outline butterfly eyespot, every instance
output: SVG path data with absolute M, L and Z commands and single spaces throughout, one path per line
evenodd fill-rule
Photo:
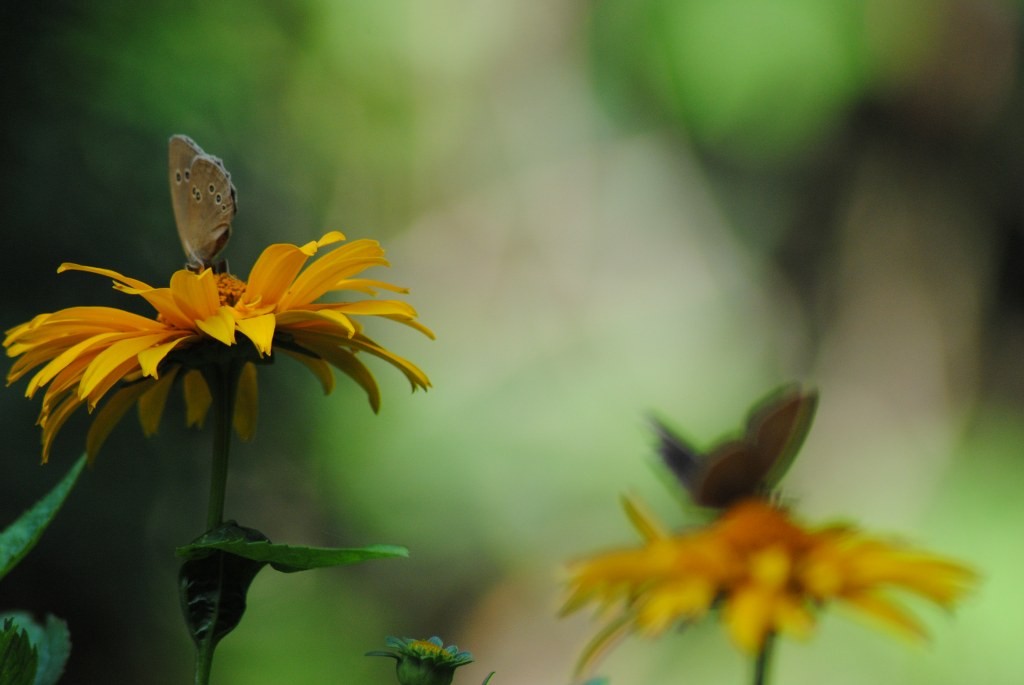
M 180 184 L 182 181 L 182 174 L 180 170 L 178 170 L 175 177 L 176 183 Z
M 190 180 L 190 170 L 186 170 L 184 173 L 184 178 L 186 181 Z
M 193 186 L 192 191 L 193 197 L 194 197 L 196 201 L 201 201 L 202 197 L 201 193 L 197 187 Z
M 222 203 L 222 195 L 218 192 L 215 197 L 215 203 L 219 205 L 220 204 Z
M 215 186 L 211 183 L 208 187 L 209 193 L 212 194 L 215 192 Z

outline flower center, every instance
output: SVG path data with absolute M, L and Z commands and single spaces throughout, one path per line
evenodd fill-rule
M 216 274 L 216 280 L 220 305 L 234 306 L 244 293 L 246 288 L 246 283 L 227 273 Z
M 444 651 L 441 647 L 431 642 L 423 640 L 418 640 L 411 643 L 410 646 L 413 651 L 423 656 L 435 656 Z

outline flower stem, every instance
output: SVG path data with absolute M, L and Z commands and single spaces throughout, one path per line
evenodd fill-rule
M 194 685 L 208 685 L 212 666 L 214 647 L 211 640 L 204 640 L 203 644 L 197 647 Z
M 754 679 L 754 685 L 767 685 L 768 681 L 768 674 L 774 643 L 774 633 L 768 633 L 765 638 L 764 642 L 755 662 Z
M 214 400 L 214 436 L 210 486 L 206 525 L 207 531 L 214 529 L 223 522 L 232 425 L 236 391 L 241 368 L 240 364 L 233 360 L 213 366 L 205 375 Z M 196 646 L 195 685 L 208 685 L 216 643 L 211 629 Z
M 231 437 L 231 428 L 234 411 L 235 395 L 240 368 L 236 363 L 228 363 L 215 366 L 208 375 L 214 400 L 214 438 L 206 529 L 211 530 L 223 522 L 224 507 Z

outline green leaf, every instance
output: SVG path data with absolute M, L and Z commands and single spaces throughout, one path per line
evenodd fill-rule
M 35 685 L 55 685 L 62 675 L 71 650 L 70 637 L 66 622 L 52 615 L 47 615 L 45 626 L 38 623 L 26 612 L 12 612 L 0 617 L 13 619 L 16 625 L 26 632 L 31 643 L 38 652 L 38 664 L 34 682 Z M 0 679 L 0 683 L 6 682 Z
M 11 618 L 6 618 L 0 630 L 0 683 L 7 685 L 34 685 L 38 661 L 37 649 L 31 644 L 27 632 Z
M 20 562 L 20 561 L 36 544 L 45 530 L 57 514 L 78 478 L 86 462 L 86 456 L 83 454 L 64 477 L 50 492 L 24 513 L 10 526 L 0 534 L 0 580 Z
M 243 540 L 266 540 L 266 536 L 254 529 L 241 527 L 229 520 L 200 537 L 190 547 L 200 545 L 198 551 L 186 559 L 179 572 L 179 596 L 182 610 L 189 632 L 197 646 L 207 644 L 210 649 L 238 625 L 246 608 L 246 595 L 252 581 L 265 564 L 222 551 L 210 546 L 207 541 L 232 540 L 237 537 Z
M 408 550 L 404 547 L 392 545 L 373 545 L 361 548 L 327 548 L 273 544 L 268 541 L 250 541 L 240 538 L 223 538 L 217 539 L 201 539 L 187 546 L 178 548 L 175 553 L 186 558 L 195 558 L 214 550 L 225 552 L 255 561 L 271 564 L 276 570 L 288 573 L 333 566 L 353 564 L 374 559 L 401 557 L 408 557 Z

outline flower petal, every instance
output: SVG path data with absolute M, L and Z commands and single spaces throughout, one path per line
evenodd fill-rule
M 142 374 L 146 376 L 157 378 L 159 365 L 173 349 L 183 342 L 196 340 L 198 336 L 188 334 L 188 333 L 181 332 L 176 335 L 180 336 L 168 342 L 154 346 L 139 353 L 138 357 Z
M 352 320 L 343 314 L 330 310 L 291 310 L 276 314 L 277 324 L 283 328 L 319 328 L 326 335 L 342 335 L 348 339 L 356 333 L 356 325 Z
M 267 314 L 259 316 L 237 319 L 237 329 L 253 342 L 261 357 L 269 355 L 272 350 L 272 343 L 277 321 L 274 314 Z
M 723 613 L 723 619 L 734 642 L 740 649 L 750 654 L 756 654 L 761 648 L 772 627 L 771 614 L 771 607 L 774 595 L 759 588 L 753 587 L 734 591 L 727 601 Z
M 89 464 L 94 462 L 101 447 L 114 427 L 137 400 L 142 395 L 151 388 L 156 381 L 149 380 L 138 383 L 132 384 L 118 390 L 103 406 L 97 413 L 89 429 L 86 440 L 86 448 Z
M 667 538 L 668 534 L 658 521 L 637 501 L 629 497 L 624 496 L 622 499 L 622 505 L 629 519 L 635 528 L 645 540 L 649 542 L 657 539 Z
M 141 335 L 116 342 L 99 353 L 86 369 L 82 376 L 78 391 L 80 397 L 89 399 L 90 405 L 94 406 L 100 397 L 115 383 L 120 380 L 128 369 L 138 366 L 138 353 L 163 340 L 165 333 Z
M 353 352 L 340 348 L 335 344 L 329 343 L 327 344 L 314 344 L 307 347 L 314 356 L 318 356 L 337 368 L 350 377 L 366 391 L 371 407 L 376 414 L 380 409 L 380 392 L 372 373 L 358 360 Z M 297 335 L 296 341 L 305 348 L 306 337 L 300 340 Z
M 236 320 L 230 307 L 226 306 L 222 306 L 212 315 L 204 319 L 196 321 L 197 327 L 205 334 L 227 345 L 235 345 L 235 328 Z
M 279 350 L 298 361 L 308 368 L 320 382 L 324 390 L 325 395 L 329 394 L 333 391 L 334 385 L 334 376 L 329 364 L 320 358 L 297 352 L 281 347 Z
M 312 243 L 302 247 L 289 244 L 275 244 L 268 247 L 263 251 L 252 268 L 249 275 L 244 299 L 248 302 L 259 300 L 261 304 L 277 304 L 292 283 L 304 264 L 316 251 L 316 244 Z
M 254 364 L 250 362 L 244 365 L 241 371 L 236 391 L 234 411 L 232 422 L 235 431 L 243 441 L 250 441 L 255 433 L 258 415 L 258 397 L 257 370 Z
M 199 274 L 195 274 L 187 270 L 179 270 L 173 274 L 170 283 L 170 292 L 174 302 L 188 320 L 195 321 L 201 321 L 215 315 L 220 305 L 215 276 L 210 268 Z
M 847 595 L 843 597 L 844 602 L 855 608 L 864 614 L 873 618 L 902 636 L 914 639 L 923 639 L 927 637 L 927 633 L 918 621 L 895 603 L 877 594 L 865 592 L 853 595 Z
M 65 262 L 60 265 L 57 270 L 58 274 L 68 271 L 80 271 L 92 273 L 108 277 L 117 282 L 122 283 L 132 288 L 143 290 L 152 289 L 145 283 L 136 279 L 124 276 L 118 272 L 112 270 L 81 265 L 73 263 Z
M 183 390 L 186 407 L 186 425 L 190 427 L 195 426 L 202 427 L 209 409 L 212 403 L 212 394 L 206 381 L 201 372 L 194 369 L 187 372 L 183 380 Z
M 56 375 L 62 371 L 73 361 L 81 357 L 89 350 L 124 338 L 124 333 L 115 332 L 92 336 L 65 350 L 56 356 L 31 379 L 26 390 L 26 396 L 31 398 L 38 389 L 51 381 Z
M 73 412 L 85 403 L 73 393 L 66 393 L 45 419 L 41 416 L 39 423 L 43 426 L 42 439 L 42 457 L 40 461 L 44 464 L 48 462 L 53 442 L 59 430 Z
M 337 248 L 328 254 L 320 258 L 304 270 L 295 280 L 292 286 L 281 299 L 279 306 L 282 310 L 297 308 L 312 302 L 328 292 L 336 289 L 337 283 L 367 268 L 387 265 L 383 250 L 377 241 L 361 239 Z
M 170 390 L 181 367 L 174 366 L 160 378 L 143 394 L 138 398 L 138 409 L 140 422 L 145 436 L 149 437 L 155 435 L 158 429 Z

